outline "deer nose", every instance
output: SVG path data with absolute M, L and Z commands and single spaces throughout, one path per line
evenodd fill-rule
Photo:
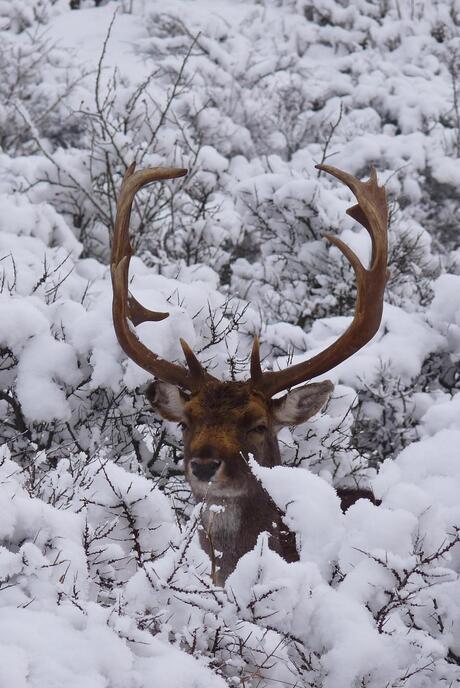
M 191 460 L 191 469 L 194 476 L 200 480 L 208 482 L 214 475 L 220 466 L 222 461 L 215 460 L 207 461 L 201 460 Z

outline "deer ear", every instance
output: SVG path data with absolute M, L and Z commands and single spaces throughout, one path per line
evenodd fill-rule
M 158 411 L 163 418 L 170 421 L 179 422 L 184 421 L 184 406 L 189 397 L 177 387 L 169 383 L 158 381 L 150 383 L 146 391 L 147 398 L 154 409 Z
M 296 425 L 302 423 L 317 413 L 325 404 L 328 400 L 334 388 L 334 386 L 331 381 L 327 380 L 319 383 L 311 383 L 307 385 L 293 390 L 281 398 L 272 401 L 274 413 L 274 424 L 278 429 L 285 426 Z

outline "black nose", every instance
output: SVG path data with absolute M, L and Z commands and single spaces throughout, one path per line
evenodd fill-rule
M 208 482 L 213 476 L 216 472 L 221 464 L 221 461 L 208 461 L 204 462 L 195 460 L 191 462 L 191 469 L 194 476 L 200 480 Z

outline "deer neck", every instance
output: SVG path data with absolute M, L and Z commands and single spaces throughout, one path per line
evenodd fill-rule
M 212 560 L 217 557 L 216 562 L 219 569 L 216 581 L 221 586 L 233 570 L 241 557 L 255 547 L 259 533 L 269 532 L 269 546 L 288 561 L 297 561 L 298 557 L 295 545 L 295 536 L 289 532 L 282 520 L 280 511 L 262 487 L 257 484 L 257 489 L 248 494 L 231 497 L 211 497 L 206 500 L 202 512 L 202 524 L 203 528 L 200 532 L 200 544 Z

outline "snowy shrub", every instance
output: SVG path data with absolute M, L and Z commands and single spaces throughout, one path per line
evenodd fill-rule
M 0 144 L 4 152 L 12 156 L 31 155 L 39 151 L 47 156 L 50 146 L 70 146 L 71 142 L 79 140 L 79 118 L 76 112 L 82 93 L 81 83 L 88 75 L 68 55 L 63 49 L 55 45 L 46 29 L 42 27 L 49 19 L 46 9 L 50 3 L 42 2 L 14 2 L 0 3 L 0 65 L 2 76 L 0 87 Z M 23 9 L 27 20 L 27 30 L 20 31 L 16 24 Z M 2 8 L 9 18 L 8 22 L 2 22 Z M 20 35 L 14 32 L 15 26 Z
M 0 3 L 0 14 L 1 28 L 17 34 L 25 32 L 30 29 L 37 29 L 37 25 L 45 25 L 57 11 L 55 7 L 57 0 L 2 0 Z
M 460 685 L 460 469 L 458 459 L 460 390 L 460 251 L 458 244 L 460 9 L 457 0 L 412 3 L 323 0 L 269 0 L 208 6 L 196 1 L 85 3 L 74 13 L 66 0 L 0 1 L 0 446 L 0 685 L 40 688 L 69 683 L 77 688 L 169 686 L 268 688 L 276 683 L 304 688 L 422 688 Z M 255 549 L 244 556 L 222 589 L 212 585 L 210 562 L 198 545 L 202 506 L 193 504 L 182 470 L 180 429 L 154 415 L 142 393 L 149 376 L 122 354 L 112 327 L 109 258 L 117 194 L 124 172 L 133 159 L 140 166 L 176 165 L 190 169 L 186 178 L 150 186 L 139 195 L 133 208 L 130 289 L 147 307 L 171 313 L 166 321 L 138 326 L 141 341 L 168 360 L 181 360 L 180 336 L 186 339 L 217 378 L 245 379 L 253 334 L 259 335 L 264 369 L 278 369 L 317 353 L 335 340 L 349 325 L 357 294 L 351 268 L 337 249 L 323 240 L 327 231 L 340 236 L 366 264 L 370 256 L 369 237 L 344 214 L 352 201 L 349 192 L 314 168 L 325 161 L 365 179 L 374 164 L 390 200 L 390 260 L 385 309 L 380 330 L 369 345 L 328 374 L 336 389 L 325 411 L 310 422 L 278 434 L 284 466 L 252 469 L 295 533 L 301 561 L 289 565 L 270 549 L 262 532 Z M 380 505 L 360 500 L 343 515 L 334 487 L 371 486 Z

